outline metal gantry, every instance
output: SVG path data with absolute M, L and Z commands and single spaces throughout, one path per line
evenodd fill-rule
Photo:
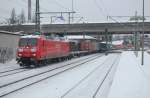
M 74 11 L 67 11 L 61 12 L 57 11 L 59 12 L 40 12 L 40 14 L 60 14 L 62 16 L 64 14 L 68 14 L 68 24 L 72 23 L 71 22 L 71 14 L 77 13 Z

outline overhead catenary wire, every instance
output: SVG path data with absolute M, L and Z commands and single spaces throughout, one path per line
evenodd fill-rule
M 8 14 L 8 12 L 11 12 L 9 8 L 8 10 L 8 7 L 4 8 L 3 6 L 1 9 L 0 7 L 1 12 L 6 13 L 4 14 Z M 21 5 L 20 4 L 23 6 L 25 5 L 19 2 L 15 2 L 11 0 L 6 0 L 10 2 L 8 2 L 9 4 L 7 5 L 12 4 L 10 5 L 15 4 Z M 6 17 L 5 16 L 5 18 L 6 18 Z
M 35 11 L 36 6 L 36 3 L 31 0 L 31 2 L 33 7 L 32 7 Z M 41 10 L 48 11 L 48 9 L 47 9 L 42 6 L 40 6 Z M 28 1 L 24 0 L 22 0 L 24 3 L 28 4 Z
M 97 7 L 103 16 L 105 17 L 105 15 L 102 8 L 96 0 L 94 0 L 94 3 Z
M 53 1 L 54 4 L 60 7 L 60 8 L 62 8 L 68 11 L 71 11 L 70 9 L 64 6 L 63 4 L 61 4 L 61 3 L 55 0 Z M 32 2 L 32 5 L 33 7 L 32 7 L 32 13 L 35 13 L 35 6 L 36 6 L 35 2 L 31 1 Z M 41 11 L 45 11 L 46 12 L 50 11 L 48 9 L 45 9 L 45 7 L 42 6 L 41 4 L 40 9 L 41 9 Z M 27 6 L 28 3 L 28 0 L 21 0 L 23 4 Z M 51 4 L 52 2 L 48 0 L 45 0 L 46 2 L 49 2 L 47 4 Z M 44 0 L 43 0 L 44 1 Z
M 114 22 L 121 24 L 120 22 L 118 22 L 116 19 L 113 18 L 111 16 L 109 16 L 108 11 L 105 9 L 107 11 L 107 14 L 104 13 L 103 8 L 105 8 L 105 7 L 102 8 L 97 1 L 97 0 L 94 0 L 94 2 L 95 4 L 98 8 L 100 12 L 101 12 L 103 16 L 112 19 Z M 108 15 L 108 16 L 107 15 Z M 109 16 L 109 17 L 108 16 Z
M 65 10 L 71 11 L 66 7 L 64 6 L 56 0 L 54 0 L 55 4 L 62 8 L 67 9 Z
M 96 0 L 95 1 L 101 11 L 103 14 L 104 17 L 106 16 L 107 17 L 107 21 L 108 21 L 108 19 L 111 19 L 113 21 L 122 25 L 119 21 L 113 18 L 112 16 L 109 15 L 108 9 L 104 6 L 103 0 L 97 0 L 101 3 L 98 3 Z M 102 4 L 101 6 L 100 4 Z M 103 6 L 102 5 L 103 5 Z
M 104 12 L 108 15 L 109 15 L 107 7 L 103 6 Z M 103 0 L 99 0 L 100 4 L 104 5 L 104 4 Z

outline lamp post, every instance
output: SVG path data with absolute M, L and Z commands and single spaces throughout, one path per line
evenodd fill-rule
M 143 67 L 144 63 L 144 18 L 145 20 L 144 15 L 144 0 L 143 1 L 143 21 L 142 34 L 142 59 L 141 64 Z

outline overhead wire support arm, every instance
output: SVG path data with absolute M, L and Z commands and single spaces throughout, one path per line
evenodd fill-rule
M 66 12 L 68 11 L 64 12 L 40 12 L 40 14 L 58 14 L 62 13 L 63 14 L 76 13 L 75 11 L 71 12 L 73 11 Z
M 63 12 L 40 12 L 40 14 L 61 14 L 61 16 L 64 14 L 68 14 L 68 22 L 70 25 L 71 19 L 71 14 L 77 13 L 74 11 L 65 11 Z

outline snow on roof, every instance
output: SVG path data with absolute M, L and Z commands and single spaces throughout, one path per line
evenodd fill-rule
M 106 43 L 106 41 L 102 41 L 104 42 L 99 42 L 102 43 Z
M 21 38 L 40 38 L 40 35 L 24 35 L 26 36 L 22 36 Z
M 69 35 L 65 37 L 68 39 L 97 39 L 95 38 L 94 37 L 85 35 L 86 36 L 80 35 Z
M 12 32 L 4 31 L 0 30 L 0 33 L 8 34 L 15 35 L 19 35 L 21 33 L 16 32 Z
M 123 40 L 119 40 L 117 41 L 113 41 L 112 44 L 115 45 L 119 45 L 123 44 Z
M 24 23 L 21 25 L 35 25 L 35 23 Z

